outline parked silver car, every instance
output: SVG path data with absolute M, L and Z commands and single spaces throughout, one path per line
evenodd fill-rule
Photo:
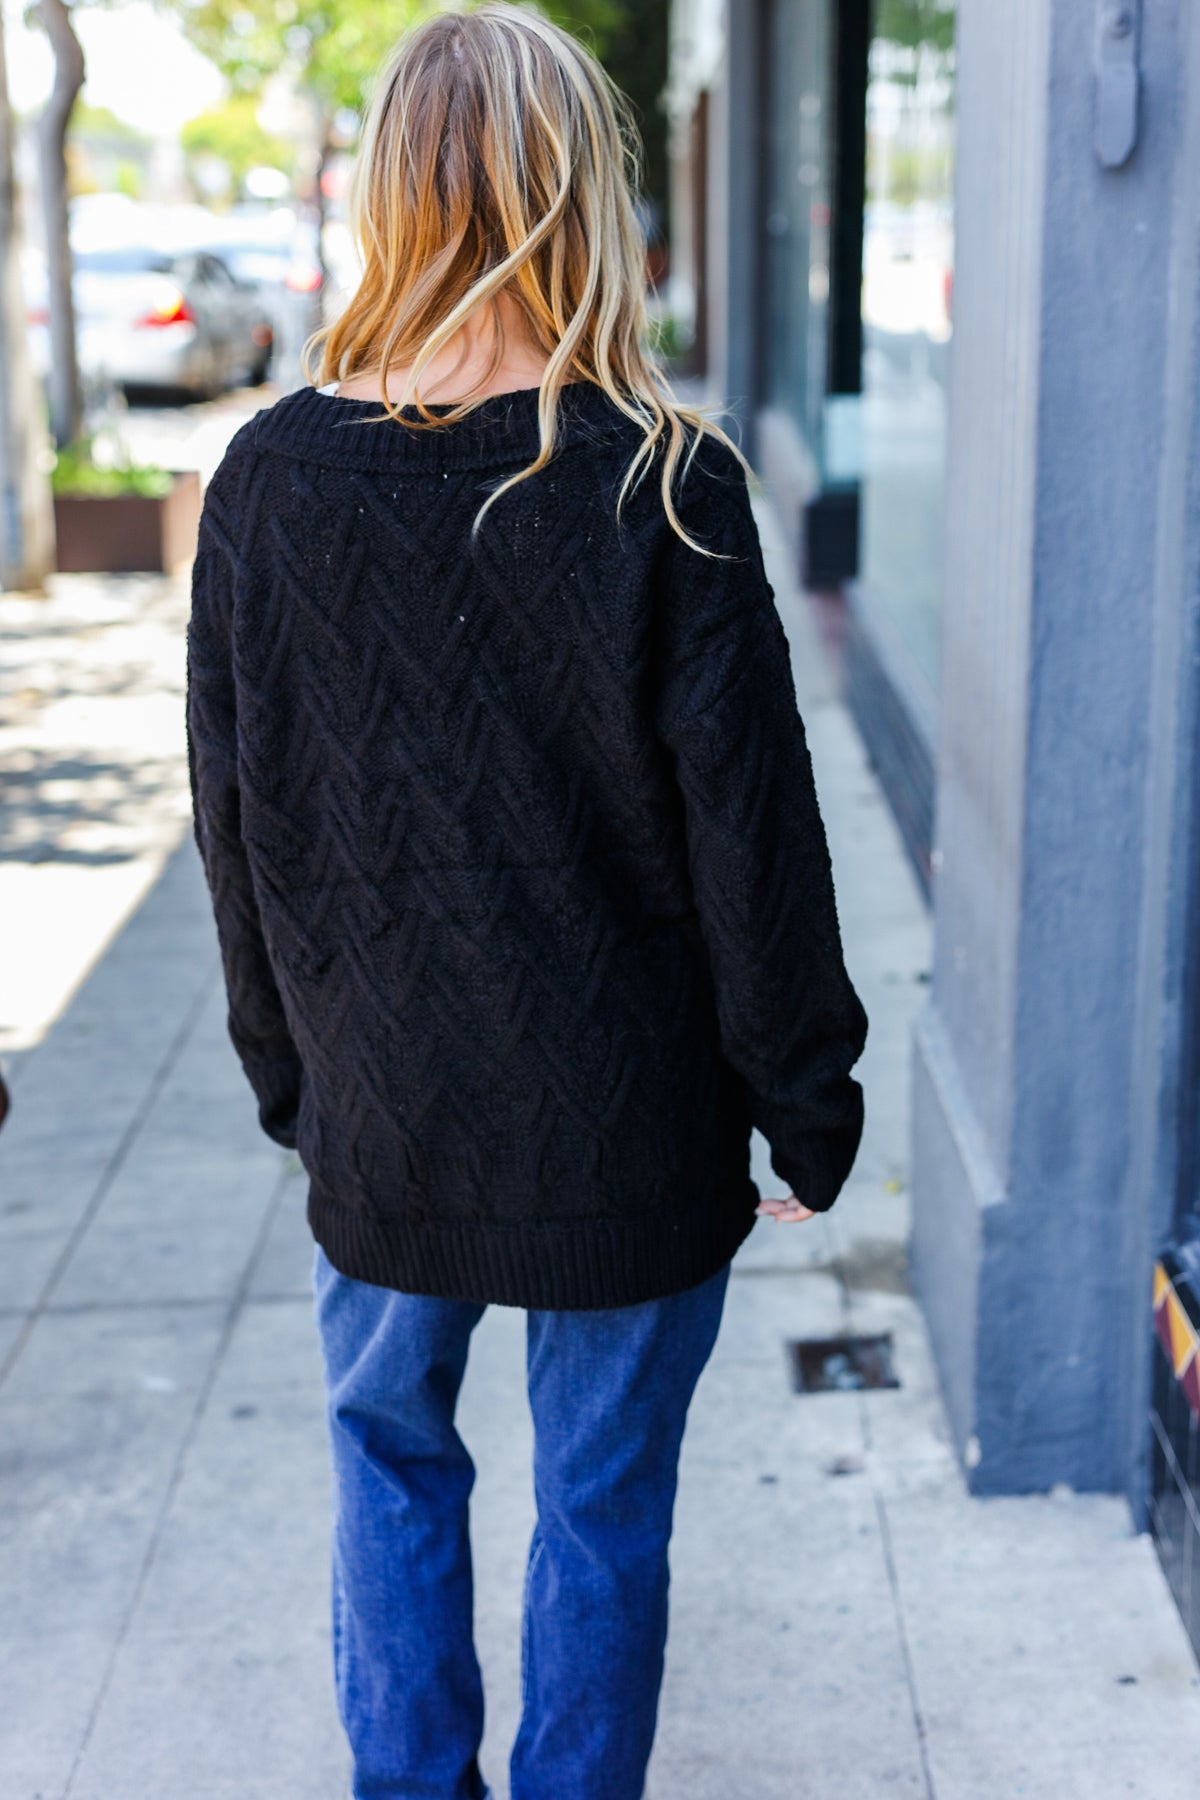
M 264 380 L 271 360 L 274 333 L 270 318 L 255 285 L 238 281 L 223 260 L 207 250 L 159 247 L 128 242 L 74 249 L 73 280 L 79 364 L 85 377 L 111 381 L 126 387 L 159 387 L 208 396 L 243 382 L 255 383 Z M 40 306 L 35 295 L 29 301 L 31 350 L 35 367 L 45 376 L 48 363 L 44 285 Z
M 215 393 L 244 381 L 263 381 L 270 362 L 273 339 L 271 322 L 254 287 L 238 281 L 223 260 L 209 252 L 191 249 L 168 253 L 126 246 L 112 249 L 94 248 L 77 252 L 74 259 L 76 304 L 81 366 L 122 384 L 177 387 L 198 393 Z

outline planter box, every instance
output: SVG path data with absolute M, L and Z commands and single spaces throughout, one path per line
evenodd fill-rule
M 177 473 L 171 492 L 158 499 L 131 494 L 114 496 L 56 495 L 54 501 L 58 571 L 63 572 L 142 572 L 171 573 L 187 563 L 194 557 L 201 502 L 199 476 L 195 470 Z

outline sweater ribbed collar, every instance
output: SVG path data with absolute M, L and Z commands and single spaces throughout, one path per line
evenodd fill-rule
M 386 416 L 379 402 L 323 393 L 305 385 L 260 412 L 252 422 L 254 443 L 301 459 L 368 470 L 415 469 L 437 470 L 491 467 L 531 462 L 539 452 L 538 388 L 533 387 L 485 397 L 467 417 L 441 429 L 412 429 Z M 595 382 L 579 381 L 564 386 L 559 399 L 558 446 L 562 451 L 577 445 L 614 441 L 638 430 Z M 431 405 L 429 411 L 439 415 L 454 410 L 448 405 Z M 403 417 L 420 418 L 416 408 L 404 408 Z

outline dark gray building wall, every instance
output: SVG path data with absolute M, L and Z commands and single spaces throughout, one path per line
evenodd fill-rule
M 709 202 L 707 277 L 709 300 L 709 345 L 708 392 L 716 403 L 729 408 L 743 452 L 753 461 L 758 451 L 755 412 L 758 395 L 759 240 L 761 160 L 758 129 L 761 84 L 759 0 L 725 0 L 725 50 L 720 79 L 711 92 L 708 184 Z
M 1192 781 L 1178 766 L 1186 706 L 1177 694 L 1170 726 L 1159 713 L 1193 595 L 1184 590 L 1186 456 L 1181 418 L 1195 402 L 1195 342 L 1181 288 L 1194 283 L 1196 157 L 1187 158 L 1200 84 L 1184 75 L 1196 53 L 1197 10 L 1148 1 L 1141 24 L 1141 139 L 1123 169 L 1102 169 L 1093 144 L 1097 8 L 1074 0 L 960 0 L 956 279 L 936 844 L 934 984 L 915 1040 L 913 1269 L 931 1327 L 957 1439 L 976 1491 L 1022 1491 L 1064 1481 L 1078 1488 L 1135 1488 L 1149 1321 L 1150 1242 L 1170 1203 L 1162 1192 L 1162 1140 L 1176 1129 L 1163 1053 L 1165 918 L 1185 876 L 1168 872 Z M 1147 1091 L 1146 1047 L 1159 1046 L 1159 1075 Z
M 768 485 L 787 541 L 799 562 L 803 509 L 819 485 L 814 459 L 794 421 L 785 412 L 763 406 L 763 218 L 766 145 L 764 123 L 766 81 L 763 0 L 724 0 L 724 51 L 718 78 L 710 90 L 707 235 L 708 361 L 704 383 L 707 401 L 726 410 L 723 419 Z

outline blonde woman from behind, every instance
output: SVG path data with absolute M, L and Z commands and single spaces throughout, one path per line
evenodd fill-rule
M 522 1715 L 510 1762 L 511 1800 L 639 1800 L 654 1736 L 667 1630 L 668 1552 L 685 1415 L 718 1333 L 731 1259 L 762 1214 L 797 1223 L 835 1203 L 863 1127 L 856 1063 L 867 1023 L 843 965 L 829 862 L 784 635 L 762 561 L 743 458 L 710 418 L 677 402 L 646 346 L 644 253 L 633 207 L 638 148 L 628 109 L 590 53 L 531 7 L 490 4 L 426 17 L 399 42 L 376 86 L 351 196 L 365 273 L 344 315 L 311 344 L 310 380 L 236 433 L 205 497 L 188 638 L 188 733 L 196 827 L 220 937 L 232 1035 L 268 1133 L 303 1161 L 333 1471 L 332 1630 L 336 1696 L 352 1754 L 354 1800 L 482 1800 L 483 1687 L 473 1641 L 468 1503 L 475 1469 L 454 1420 L 472 1332 L 489 1303 L 525 1310 L 537 1511 L 522 1601 Z M 748 1172 L 751 1127 L 763 1130 L 784 1195 L 763 1200 Z

